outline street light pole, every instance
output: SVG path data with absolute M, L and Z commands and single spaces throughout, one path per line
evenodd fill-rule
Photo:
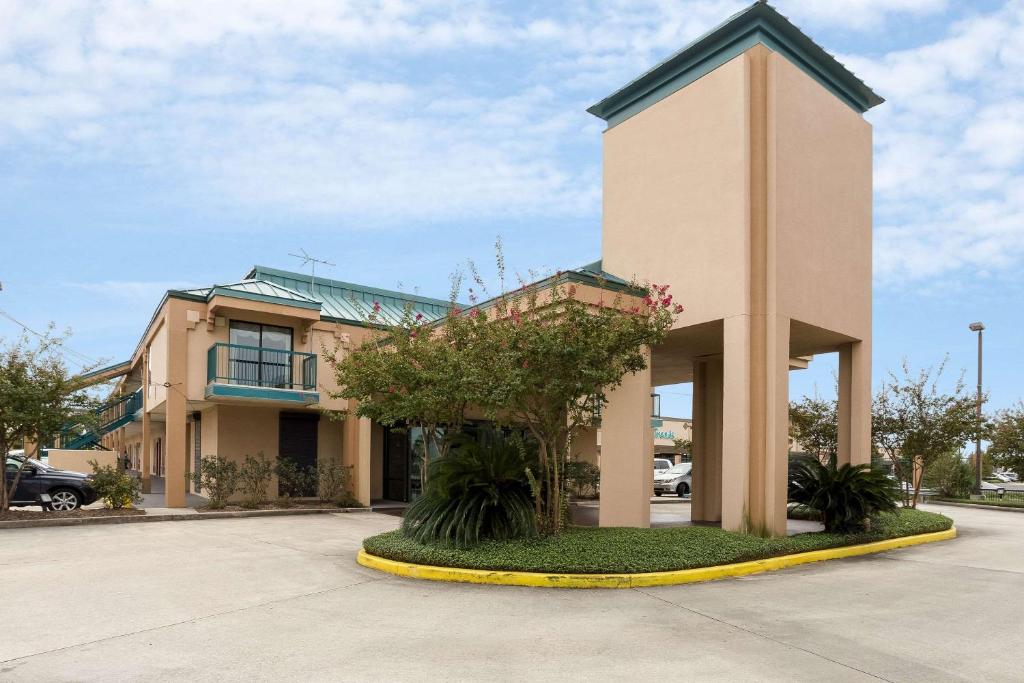
M 985 328 L 984 324 L 980 322 L 970 324 L 969 329 L 978 333 L 977 360 L 978 367 L 977 374 L 977 384 L 976 413 L 979 426 L 982 419 L 982 371 L 983 349 L 983 331 Z M 975 446 L 975 462 L 976 468 L 974 494 L 981 496 L 982 474 L 981 431 L 976 435 Z

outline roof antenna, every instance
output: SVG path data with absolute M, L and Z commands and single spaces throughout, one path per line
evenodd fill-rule
M 317 264 L 322 264 L 333 268 L 336 264 L 328 261 L 316 258 L 308 254 L 304 249 L 300 248 L 301 254 L 289 253 L 289 255 L 302 260 L 300 268 L 310 264 L 311 270 L 310 290 L 311 296 L 314 292 L 315 288 L 315 269 Z

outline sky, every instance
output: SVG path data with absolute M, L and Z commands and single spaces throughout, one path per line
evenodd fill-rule
M 554 270 L 594 261 L 600 253 L 602 123 L 584 110 L 748 3 L 725 0 L 565 0 L 560 3 L 378 0 L 98 1 L 1 0 L 0 10 L 0 312 L 38 331 L 50 323 L 73 330 L 68 361 L 127 359 L 165 289 L 237 281 L 255 264 L 297 270 L 299 249 L 336 264 L 318 275 L 446 298 L 449 274 L 469 258 L 487 267 L 500 234 L 510 270 Z M 992 409 L 1013 406 L 1023 394 L 1021 297 L 1024 275 L 1024 0 L 956 2 L 949 0 L 777 0 L 777 8 L 888 100 L 867 114 L 875 133 L 874 373 L 876 387 L 905 360 L 915 368 L 939 365 L 948 354 L 946 382 L 975 382 L 976 337 L 966 326 L 977 319 L 985 322 L 985 385 Z M 791 374 L 791 397 L 833 394 L 833 354 Z M 685 385 L 662 388 L 662 414 L 689 416 L 691 391 Z M 21 328 L 0 316 L 0 337 L 13 338 Z

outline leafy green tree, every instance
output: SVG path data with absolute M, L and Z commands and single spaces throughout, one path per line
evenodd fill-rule
M 997 413 L 988 428 L 988 437 L 990 445 L 986 452 L 994 464 L 1017 473 L 1019 477 L 1024 478 L 1024 402 L 1011 409 L 1001 411 Z
M 960 452 L 949 452 L 936 459 L 923 479 L 924 486 L 937 490 L 942 496 L 952 498 L 969 498 L 973 490 L 975 482 L 974 468 L 964 458 Z
M 688 458 L 692 458 L 692 451 L 693 447 L 692 440 L 680 438 L 673 439 L 673 445 L 677 453 Z
M 872 424 L 873 439 L 876 447 L 888 457 L 899 480 L 903 482 L 904 504 L 916 507 L 923 479 L 936 461 L 951 452 L 958 452 L 984 428 L 976 417 L 976 398 L 967 391 L 961 376 L 950 393 L 940 390 L 939 385 L 945 366 L 944 362 L 936 368 L 923 369 L 913 373 L 905 362 L 900 377 L 891 372 L 889 378 L 875 397 Z
M 837 400 L 805 396 L 801 401 L 790 403 L 789 418 L 790 436 L 795 440 L 805 454 L 814 456 L 822 463 L 836 462 L 838 450 L 838 435 Z
M 67 337 L 54 335 L 52 326 L 34 342 L 25 335 L 12 343 L 0 346 L 0 453 L 5 457 L 16 444 L 35 444 L 34 450 L 28 449 L 9 487 L 0 483 L 0 511 L 6 510 L 29 457 L 38 457 L 40 444 L 47 442 L 60 432 L 68 423 L 77 423 L 89 428 L 97 424 L 100 402 L 87 391 L 78 375 L 69 371 L 61 355 L 61 349 Z M 84 368 L 84 373 L 93 368 Z
M 551 280 L 500 295 L 485 306 L 470 311 L 465 337 L 471 383 L 468 397 L 493 421 L 526 429 L 539 445 L 538 472 L 530 472 L 534 479 L 536 512 L 542 532 L 557 533 L 565 524 L 568 508 L 565 471 L 573 435 L 581 428 L 594 426 L 609 392 L 620 385 L 624 376 L 647 368 L 648 349 L 662 340 L 682 306 L 674 304 L 667 285 L 633 286 L 641 295 L 613 291 L 603 284 L 584 299 L 573 285 L 557 274 Z
M 390 324 L 381 316 L 379 303 L 366 316 L 373 329 L 368 340 L 357 349 L 344 355 L 335 350 L 325 350 L 325 357 L 334 368 L 339 391 L 331 394 L 333 398 L 357 400 L 355 414 L 389 426 L 400 425 L 418 429 L 417 452 L 422 459 L 421 475 L 427 477 L 431 453 L 444 458 L 450 446 L 446 434 L 459 432 L 464 422 L 468 396 L 463 340 L 460 336 L 466 326 L 456 324 L 460 311 L 454 304 L 448 317 L 440 325 L 429 325 L 423 315 L 407 307 L 399 321 Z
M 503 292 L 479 304 L 476 297 L 488 292 L 472 263 L 473 278 L 480 291 L 469 290 L 470 307 L 464 311 L 456 302 L 461 286 L 461 275 L 454 276 L 450 311 L 442 320 L 430 324 L 407 308 L 401 320 L 391 323 L 381 319 L 379 305 L 366 317 L 376 329 L 368 341 L 344 357 L 330 356 L 340 389 L 334 397 L 357 400 L 356 414 L 389 425 L 400 423 L 421 428 L 429 441 L 423 449 L 424 473 L 431 450 L 444 458 L 451 444 L 443 435 L 459 433 L 470 405 L 494 423 L 525 430 L 539 445 L 538 471 L 531 471 L 535 493 L 535 511 L 541 531 L 553 534 L 563 527 L 568 509 L 565 471 L 573 435 L 582 427 L 595 425 L 609 392 L 621 384 L 623 376 L 646 369 L 649 349 L 661 341 L 682 307 L 674 303 L 667 285 L 633 285 L 626 293 L 605 283 L 586 290 L 586 297 L 561 273 L 533 285 L 522 284 L 515 292 L 504 291 L 504 262 L 498 245 L 498 273 Z

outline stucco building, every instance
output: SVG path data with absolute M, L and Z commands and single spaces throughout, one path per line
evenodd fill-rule
M 788 373 L 816 354 L 839 353 L 839 460 L 864 463 L 870 458 L 872 131 L 863 114 L 883 99 L 772 7 L 759 1 L 588 109 L 606 122 L 601 262 L 570 273 L 669 283 L 686 308 L 663 345 L 650 350 L 650 368 L 628 378 L 612 395 L 601 425 L 601 525 L 648 526 L 655 433 L 651 420 L 652 387 L 688 382 L 693 384 L 693 519 L 720 522 L 725 528 L 784 533 L 788 436 Z M 356 468 L 356 496 L 365 503 L 416 486 L 407 453 L 409 439 L 363 420 L 331 421 L 320 411 L 347 407 L 329 398 L 333 379 L 318 354 L 323 344 L 349 348 L 362 340 L 366 330 L 351 300 L 398 310 L 407 303 L 430 318 L 445 314 L 446 302 L 257 267 L 238 283 L 167 294 L 127 365 L 121 388 L 134 398 L 139 420 L 129 420 L 105 438 L 138 454 L 144 478 L 152 470 L 166 474 L 168 505 L 184 505 L 187 473 L 200 454 L 215 453 L 237 458 L 255 452 L 309 463 L 333 457 Z M 576 439 L 581 458 L 595 455 L 598 435 L 593 429 Z

